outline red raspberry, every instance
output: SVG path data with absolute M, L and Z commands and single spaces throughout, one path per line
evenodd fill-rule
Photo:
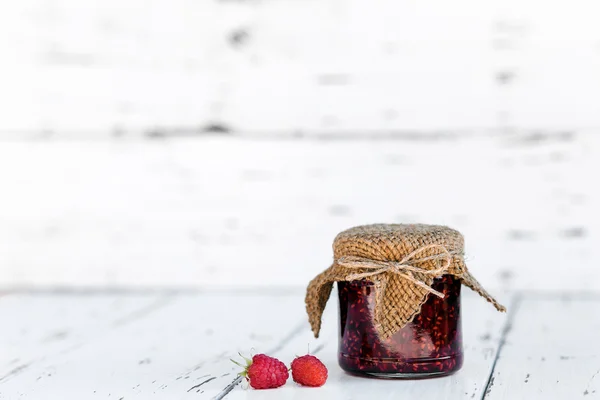
M 284 385 L 289 377 L 289 373 L 287 367 L 282 362 L 275 358 L 262 354 L 257 354 L 250 360 L 242 356 L 246 361 L 248 365 L 244 366 L 232 360 L 236 364 L 244 367 L 244 371 L 240 375 L 245 377 L 248 381 L 251 387 L 258 389 L 262 389 L 277 388 Z
M 292 374 L 293 380 L 301 385 L 313 387 L 319 387 L 325 384 L 328 376 L 328 371 L 325 365 L 317 358 L 311 355 L 306 355 L 301 357 L 297 357 L 291 364 Z

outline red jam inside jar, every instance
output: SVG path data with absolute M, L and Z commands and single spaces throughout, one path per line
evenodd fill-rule
M 444 294 L 444 298 L 429 294 L 418 315 L 390 338 L 383 340 L 376 331 L 374 319 L 375 297 L 376 288 L 374 283 L 366 280 L 347 282 L 338 282 L 338 290 L 340 306 L 340 335 L 338 360 L 341 368 L 350 373 L 390 378 L 421 378 L 448 375 L 460 369 L 463 362 L 463 351 L 460 312 L 460 297 L 461 283 L 459 279 L 451 275 L 445 275 L 434 280 L 432 288 Z

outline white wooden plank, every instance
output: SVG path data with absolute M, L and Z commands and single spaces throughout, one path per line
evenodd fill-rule
M 599 31 L 593 16 L 599 12 L 598 3 L 591 0 L 578 0 L 571 3 L 555 1 L 550 4 L 542 0 L 510 0 L 499 2 L 493 36 L 501 48 L 494 53 L 498 74 L 505 74 L 506 79 L 499 81 L 499 95 L 508 125 L 534 129 L 549 127 L 557 129 L 571 129 L 576 125 L 580 127 L 595 125 L 593 114 L 598 113 L 600 76 L 593 72 L 600 68 Z M 567 104 L 567 100 L 589 95 L 591 101 L 581 105 L 581 113 Z
M 598 78 L 600 30 L 595 19 L 599 5 L 592 0 L 555 1 L 551 6 L 542 0 L 480 2 L 475 0 L 457 0 L 450 4 L 442 0 L 382 1 L 375 7 L 365 0 L 255 1 L 157 1 L 129 0 L 126 7 L 118 0 L 105 0 L 100 8 L 95 1 L 62 0 L 58 1 L 30 0 L 0 4 L 0 109 L 7 110 L 0 121 L 0 136 L 40 136 L 51 133 L 81 137 L 118 135 L 124 132 L 140 135 L 161 126 L 194 129 L 216 123 L 232 129 L 313 133 L 397 129 L 426 131 L 507 127 L 566 129 L 600 125 Z
M 484 386 L 494 358 L 504 316 L 494 312 L 489 305 L 471 294 L 465 294 L 463 303 L 466 361 L 462 371 L 451 377 L 419 382 L 388 382 L 351 377 L 337 367 L 337 306 L 335 296 L 327 309 L 322 337 L 316 341 L 309 330 L 301 292 L 287 294 L 221 294 L 179 295 L 162 307 L 98 334 L 71 351 L 49 355 L 9 379 L 0 383 L 0 398 L 49 399 L 113 398 L 118 399 L 174 399 L 211 398 L 219 395 L 234 380 L 239 368 L 228 361 L 240 351 L 246 354 L 264 352 L 275 355 L 288 365 L 297 354 L 304 354 L 310 347 L 328 366 L 330 377 L 325 387 L 312 391 L 297 387 L 291 380 L 282 388 L 276 391 L 243 390 L 241 385 L 236 385 L 226 398 L 255 398 L 302 399 L 317 395 L 333 398 L 354 399 L 365 390 L 383 396 L 417 394 L 426 384 L 425 399 L 437 397 L 433 394 L 440 389 L 451 399 L 479 395 Z M 87 297 L 68 297 L 70 307 L 83 306 L 93 300 Z M 56 296 L 49 296 L 44 298 L 51 305 Z
M 505 344 L 502 349 L 485 399 L 551 399 L 594 398 L 600 396 L 600 353 L 596 345 L 600 328 L 599 298 L 564 297 L 560 299 L 539 298 L 526 295 L 519 304 L 518 310 L 507 334 Z
M 358 400 L 366 398 L 389 399 L 407 398 L 432 399 L 481 399 L 495 358 L 506 316 L 496 312 L 489 304 L 466 289 L 463 299 L 463 328 L 465 351 L 465 364 L 457 374 L 448 377 L 425 380 L 385 380 L 356 377 L 342 371 L 337 362 L 338 328 L 337 297 L 332 297 L 325 313 L 322 336 L 316 341 L 307 328 L 299 335 L 290 340 L 277 356 L 289 365 L 296 355 L 304 355 L 309 345 L 312 353 L 316 354 L 328 367 L 329 377 L 326 385 L 319 389 L 303 388 L 295 384 L 291 379 L 280 389 L 269 391 L 258 391 L 237 386 L 225 399 L 242 399 L 281 399 L 310 400 L 316 398 L 323 399 Z
M 239 352 L 266 351 L 275 347 L 304 320 L 302 296 L 240 294 L 226 293 L 206 295 L 179 295 L 168 304 L 127 324 L 118 325 L 67 353 L 57 354 L 42 360 L 16 376 L 0 385 L 1 398 L 50 399 L 114 398 L 137 399 L 153 398 L 162 399 L 197 398 L 201 393 L 189 389 L 211 378 L 219 378 L 218 386 L 215 390 L 219 391 L 234 379 L 233 364 L 228 361 Z M 224 362 L 229 368 L 216 374 L 214 364 Z M 85 304 L 85 298 L 72 297 L 71 302 Z
M 30 369 L 34 369 L 48 360 L 61 354 L 66 355 L 117 326 L 128 323 L 143 315 L 163 306 L 168 299 L 159 295 L 91 295 L 80 297 L 15 294 L 0 297 L 0 319 L 4 322 L 0 331 L 0 347 L 2 356 L 0 362 L 0 384 L 7 382 Z
M 331 242 L 338 232 L 354 225 L 377 222 L 418 222 L 447 224 L 464 232 L 470 268 L 484 285 L 523 289 L 600 290 L 600 273 L 595 264 L 600 255 L 597 244 L 600 216 L 593 207 L 600 202 L 600 188 L 589 183 L 589 171 L 599 170 L 600 135 L 575 135 L 418 141 L 408 140 L 366 141 L 255 141 L 239 138 L 218 138 L 156 142 L 93 143 L 89 142 L 8 143 L 0 144 L 0 285 L 164 286 L 295 285 L 306 283 L 331 262 Z M 543 273 L 548 266 L 571 265 L 569 276 Z M 285 259 L 286 274 L 280 272 Z

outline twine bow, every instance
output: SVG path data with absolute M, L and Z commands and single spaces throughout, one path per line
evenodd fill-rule
M 425 302 L 434 296 L 436 300 L 447 290 L 438 289 L 441 293 L 432 290 L 434 279 L 442 275 L 449 275 L 453 285 L 460 282 L 472 289 L 495 306 L 500 311 L 505 311 L 504 307 L 491 296 L 468 271 L 463 255 L 464 249 L 464 237 L 457 231 L 444 226 L 416 224 L 375 224 L 350 228 L 337 235 L 333 244 L 335 258 L 333 264 L 310 281 L 307 288 L 305 302 L 310 325 L 317 338 L 321 327 L 321 318 L 335 282 L 344 282 L 365 278 L 372 280 L 376 289 L 368 292 L 368 302 L 374 325 L 381 339 L 387 340 L 414 319 Z M 373 293 L 375 301 L 370 301 Z
M 452 263 L 452 253 L 445 246 L 436 244 L 430 244 L 417 249 L 406 256 L 399 262 L 389 261 L 379 261 L 366 258 L 350 256 L 339 258 L 336 262 L 337 265 L 350 269 L 355 269 L 372 270 L 369 272 L 365 272 L 346 275 L 346 280 L 350 281 L 357 280 L 385 273 L 393 273 L 404 278 L 418 286 L 439 297 L 444 299 L 444 294 L 432 288 L 417 278 L 413 273 L 417 273 L 435 277 L 440 276 L 447 272 Z M 431 260 L 442 260 L 441 266 L 437 269 L 429 270 L 413 265 Z M 434 248 L 441 250 L 441 253 L 433 256 L 418 258 L 417 255 Z

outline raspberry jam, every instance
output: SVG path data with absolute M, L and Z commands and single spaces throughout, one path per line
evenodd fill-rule
M 366 280 L 347 282 L 338 282 L 338 289 L 340 305 L 340 320 L 339 363 L 343 370 L 351 373 L 390 378 L 420 378 L 447 375 L 460 369 L 463 362 L 463 354 L 460 315 L 460 297 L 461 283 L 459 279 L 451 275 L 435 279 L 432 288 L 444 294 L 444 299 L 429 294 L 418 315 L 386 341 L 380 338 L 375 328 L 374 321 L 375 295 L 376 287 L 372 282 Z

